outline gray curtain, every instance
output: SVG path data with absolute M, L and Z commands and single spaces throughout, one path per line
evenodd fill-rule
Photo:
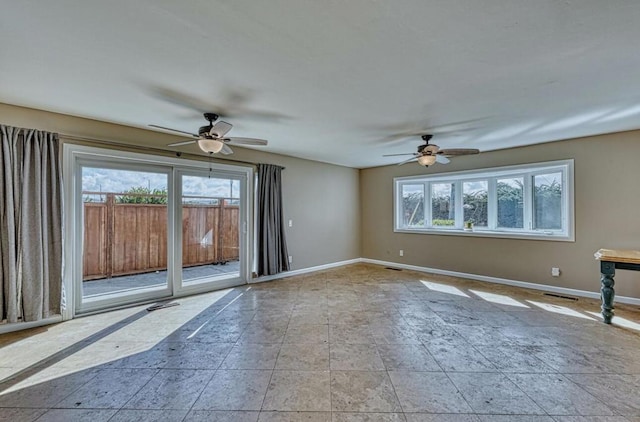
M 284 219 L 282 203 L 282 190 L 281 175 L 283 168 L 278 166 L 266 164 L 259 164 L 257 170 L 258 174 L 257 193 L 257 213 L 258 217 L 257 232 L 257 272 L 259 276 L 275 274 L 289 270 L 288 254 L 285 236 Z
M 10 323 L 21 321 L 34 321 L 60 313 L 62 281 L 62 214 L 61 173 L 59 159 L 59 143 L 57 134 L 0 125 L 0 304 L 0 320 L 5 319 Z

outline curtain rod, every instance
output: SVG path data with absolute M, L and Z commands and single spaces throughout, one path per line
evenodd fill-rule
M 162 148 L 146 147 L 102 139 L 89 137 L 65 134 L 60 133 L 59 137 L 67 140 L 94 143 L 119 147 L 123 147 L 146 152 L 150 151 L 165 154 L 171 154 L 176 155 L 179 157 L 191 157 L 201 159 L 207 159 L 209 158 L 223 163 L 228 162 L 246 164 L 256 167 L 257 163 L 246 161 L 227 158 L 221 158 L 212 156 L 208 156 L 186 152 L 179 152 L 161 149 Z M 282 167 L 283 171 L 286 167 Z

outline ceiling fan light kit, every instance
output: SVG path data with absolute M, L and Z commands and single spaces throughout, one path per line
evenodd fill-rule
M 421 165 L 427 167 L 434 164 L 436 161 L 436 156 L 432 155 L 423 155 L 419 157 L 418 156 L 417 162 Z
M 224 145 L 222 141 L 215 139 L 202 138 L 197 140 L 197 143 L 201 150 L 207 153 L 219 153 L 222 149 Z

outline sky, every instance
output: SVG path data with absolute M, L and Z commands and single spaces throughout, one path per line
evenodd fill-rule
M 122 193 L 134 187 L 144 187 L 152 190 L 167 190 L 167 174 L 149 172 L 83 167 L 82 172 L 82 191 Z M 183 176 L 183 195 L 232 198 L 239 198 L 240 184 L 239 180 L 233 180 L 221 178 L 213 178 L 194 176 Z

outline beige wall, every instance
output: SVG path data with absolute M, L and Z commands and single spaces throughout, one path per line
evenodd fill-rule
M 426 169 L 414 164 L 373 168 L 361 170 L 362 228 L 362 257 L 414 265 L 591 291 L 599 291 L 599 267 L 592 254 L 599 248 L 619 248 L 640 249 L 640 130 L 484 153 L 477 156 L 457 157 L 447 166 L 436 166 Z M 575 159 L 575 242 L 563 242 L 397 233 L 393 233 L 393 208 L 392 193 L 394 177 L 565 159 Z M 640 298 L 640 272 L 618 271 L 616 278 L 617 295 Z M 550 267 L 561 267 L 562 275 L 558 279 L 550 276 Z M 397 256 L 400 249 L 404 249 L 404 257 Z
M 299 269 L 356 258 L 360 257 L 360 227 L 359 170 L 243 148 L 234 147 L 232 159 L 280 165 L 287 168 L 283 172 L 283 203 L 286 219 L 293 219 L 293 227 L 286 229 L 289 252 L 293 257 L 292 269 Z M 51 131 L 63 134 L 102 139 L 138 146 L 157 147 L 176 141 L 176 137 L 146 130 L 8 105 L 0 103 L 0 124 Z M 184 148 L 185 152 L 198 152 L 197 145 Z M 123 146 L 118 149 L 128 149 Z
M 593 252 L 601 247 L 640 249 L 640 197 L 637 186 L 639 182 L 640 132 L 636 131 L 485 153 L 478 156 L 455 158 L 450 165 L 425 169 L 416 165 L 390 166 L 358 170 L 236 147 L 235 159 L 276 164 L 287 167 L 283 173 L 285 218 L 293 220 L 294 226 L 287 229 L 289 249 L 294 258 L 293 269 L 306 268 L 322 264 L 362 257 L 429 267 L 592 291 L 599 289 L 598 265 L 593 259 Z M 393 233 L 393 208 L 392 197 L 393 177 L 575 158 L 576 242 L 557 242 Z M 159 146 L 177 140 L 174 136 L 86 119 L 0 104 L 0 123 L 89 137 L 101 138 L 132 145 Z M 618 295 L 640 297 L 640 272 L 619 271 L 616 279 Z M 553 265 L 562 269 L 561 278 L 552 278 L 549 271 Z M 404 249 L 405 257 L 398 257 L 398 249 Z M 184 151 L 197 152 L 196 146 Z

